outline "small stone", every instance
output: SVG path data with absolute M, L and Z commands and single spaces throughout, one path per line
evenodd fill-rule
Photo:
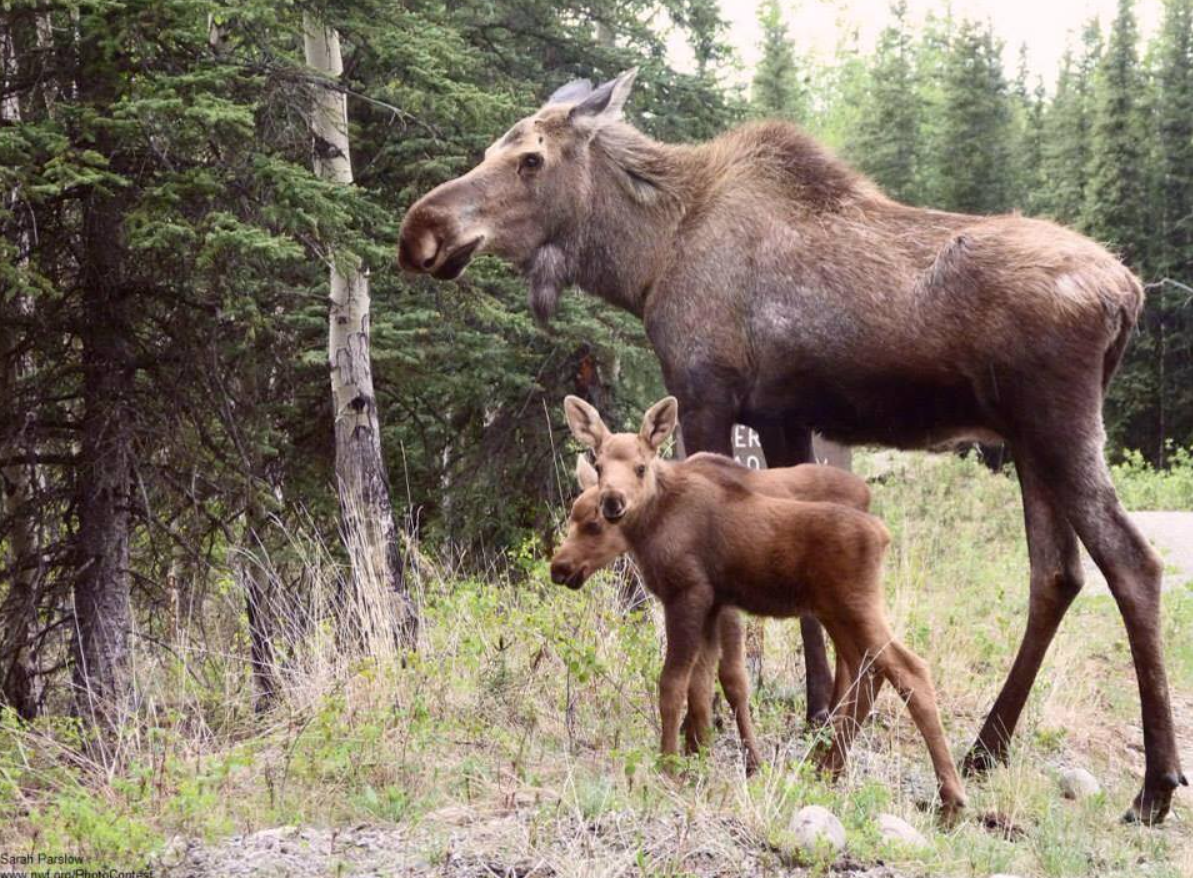
M 913 826 L 898 816 L 891 814 L 880 814 L 876 821 L 880 834 L 885 841 L 898 843 L 910 848 L 925 848 L 929 846 L 925 837 Z
M 1062 771 L 1059 777 L 1059 783 L 1064 798 L 1076 800 L 1087 798 L 1098 794 L 1101 790 L 1099 783 L 1092 774 L 1082 768 L 1072 768 Z
M 1007 873 L 996 873 L 998 874 L 991 875 L 990 878 L 1019 878 L 1019 876 L 1013 874 Z
M 845 830 L 839 819 L 826 808 L 816 805 L 810 805 L 802 808 L 793 816 L 789 829 L 797 845 L 807 853 L 814 853 L 817 849 L 827 847 L 836 852 L 843 850 L 846 842 Z

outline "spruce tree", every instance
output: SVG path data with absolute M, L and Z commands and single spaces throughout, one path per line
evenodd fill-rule
M 1083 30 L 1080 55 L 1075 58 L 1071 50 L 1066 51 L 1057 80 L 1055 94 L 1045 114 L 1045 135 L 1042 148 L 1042 211 L 1064 223 L 1077 224 L 1085 207 L 1085 190 L 1088 170 L 1093 109 L 1092 97 L 1095 77 L 1103 49 L 1101 29 L 1097 19 L 1091 19 Z
M 943 67 L 942 102 L 938 147 L 939 206 L 949 210 L 981 214 L 1005 213 L 1013 204 L 1012 140 L 1013 132 L 1009 91 L 1001 60 L 1001 46 L 988 25 L 965 21 L 958 27 Z
M 1155 328 L 1157 401 L 1157 456 L 1163 464 L 1169 439 L 1179 445 L 1193 444 L 1193 307 L 1189 304 L 1193 296 L 1186 288 L 1193 286 L 1193 0 L 1167 0 L 1156 52 L 1156 83 L 1153 117 L 1157 203 L 1151 264 L 1159 282 L 1148 298 Z
M 870 85 L 859 130 L 849 151 L 859 166 L 876 180 L 892 198 L 909 203 L 917 203 L 920 193 L 917 176 L 917 163 L 920 145 L 921 100 L 917 90 L 914 62 L 914 47 L 908 22 L 906 0 L 897 0 L 891 7 L 892 22 L 881 33 L 868 80 Z
M 1143 82 L 1140 71 L 1137 45 L 1138 37 L 1133 0 L 1119 0 L 1117 13 L 1097 75 L 1094 97 L 1094 111 L 1088 172 L 1081 223 L 1084 230 L 1096 239 L 1111 244 L 1131 264 L 1137 266 L 1145 255 L 1149 231 L 1145 225 L 1145 215 L 1140 196 L 1145 187 L 1145 138 L 1139 104 Z
M 1138 36 L 1133 0 L 1120 0 L 1095 81 L 1089 163 L 1080 224 L 1084 232 L 1113 248 L 1134 269 L 1143 274 L 1150 241 L 1146 192 L 1149 181 L 1144 117 L 1139 103 L 1145 82 L 1139 67 Z M 1118 446 L 1143 450 L 1153 459 L 1157 459 L 1158 423 L 1157 331 L 1151 305 L 1142 314 L 1137 332 L 1109 394 L 1107 429 Z
M 752 83 L 751 102 L 756 113 L 760 115 L 804 121 L 808 111 L 806 90 L 796 58 L 794 46 L 790 38 L 777 0 L 765 0 L 758 7 L 758 19 L 762 29 L 761 54 Z

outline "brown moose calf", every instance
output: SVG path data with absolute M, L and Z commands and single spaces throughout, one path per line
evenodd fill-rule
M 738 610 L 723 605 L 708 624 L 715 628 L 715 636 L 705 637 L 690 678 L 687 695 L 688 712 L 682 727 L 686 753 L 692 754 L 707 746 L 711 723 L 714 673 L 718 677 L 733 714 L 746 755 L 746 774 L 752 774 L 761 762 L 749 707 L 749 678 L 746 670 L 742 626 Z M 551 573 L 554 582 L 577 590 L 595 572 L 630 550 L 620 527 L 606 520 L 599 510 L 599 476 L 585 457 L 577 458 L 576 478 L 584 491 L 573 504 L 566 538 L 552 558 Z M 763 470 L 751 470 L 722 455 L 702 453 L 687 458 L 681 465 L 689 471 L 706 472 L 715 477 L 720 469 L 729 468 L 747 489 L 769 496 L 801 500 L 836 502 L 865 511 L 869 508 L 870 492 L 864 480 L 848 472 L 828 466 L 809 464 Z
M 724 608 L 737 608 L 760 616 L 793 617 L 809 611 L 819 619 L 833 641 L 838 658 L 833 697 L 833 737 L 820 762 L 834 777 L 841 772 L 856 729 L 867 718 L 881 682 L 889 680 L 906 703 L 927 745 L 937 777 L 943 811 L 950 815 L 964 807 L 966 797 L 943 733 L 926 663 L 895 639 L 883 610 L 881 564 L 890 537 L 881 520 L 842 504 L 781 499 L 750 490 L 739 468 L 666 462 L 656 454 L 676 426 L 678 402 L 670 396 L 647 411 L 639 434 L 611 434 L 594 408 L 576 397 L 567 397 L 564 407 L 574 436 L 594 450 L 598 507 L 605 520 L 616 523 L 648 586 L 663 604 L 668 644 L 659 686 L 663 755 L 677 754 L 680 718 L 693 670 L 702 653 L 714 651 L 719 615 Z

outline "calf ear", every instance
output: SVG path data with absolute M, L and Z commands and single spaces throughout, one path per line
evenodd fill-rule
M 600 85 L 570 111 L 570 118 L 577 119 L 584 117 L 598 117 L 603 120 L 616 120 L 622 118 L 623 110 L 631 91 L 637 72 L 637 68 L 631 68 L 614 79 Z
M 597 472 L 593 466 L 583 454 L 577 456 L 577 461 L 575 473 L 578 483 L 583 490 L 587 490 L 597 485 L 599 481 L 599 477 Z
M 675 397 L 669 396 L 654 404 L 645 414 L 639 436 L 655 451 L 659 449 L 675 429 L 678 416 L 678 403 Z
M 608 430 L 601 419 L 596 409 L 588 403 L 578 397 L 570 395 L 565 398 L 564 405 L 566 419 L 573 435 L 579 442 L 588 447 L 598 449 L 600 445 L 608 434 Z

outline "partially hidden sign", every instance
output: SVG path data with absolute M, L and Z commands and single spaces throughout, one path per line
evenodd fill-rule
M 743 425 L 735 425 L 733 429 L 733 456 L 740 463 L 752 469 L 766 469 L 766 462 L 759 435 L 755 430 Z M 818 435 L 813 435 L 813 454 L 816 462 L 830 465 L 851 471 L 852 457 L 850 448 L 824 439 Z

